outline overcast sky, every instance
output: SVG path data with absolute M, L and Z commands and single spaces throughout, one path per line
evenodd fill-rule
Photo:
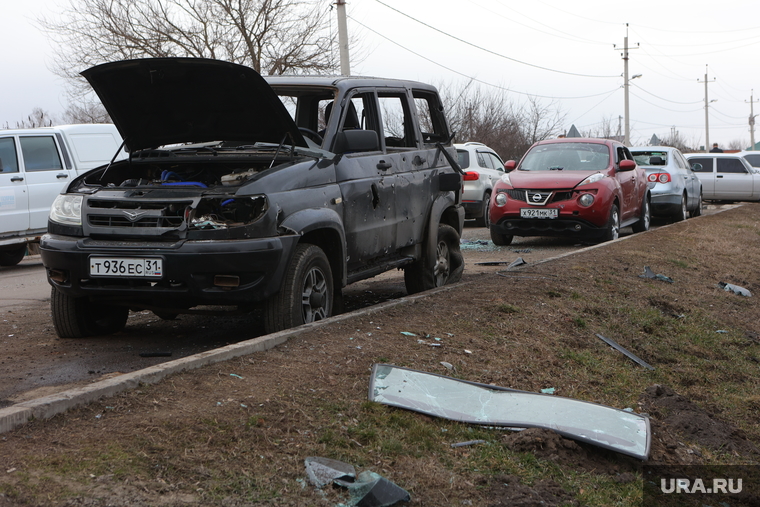
M 755 88 L 755 101 L 760 93 L 760 3 L 756 0 L 731 0 L 685 7 L 684 2 L 644 0 L 634 2 L 533 0 L 526 2 L 499 0 L 348 0 L 348 30 L 358 38 L 360 47 L 352 54 L 352 74 L 405 78 L 458 87 L 472 80 L 486 91 L 505 94 L 518 105 L 531 94 L 548 103 L 553 99 L 566 116 L 566 130 L 573 124 L 582 131 L 597 128 L 603 120 L 611 121 L 616 129 L 624 110 L 622 46 L 627 32 L 630 49 L 629 75 L 642 75 L 630 81 L 631 138 L 634 144 L 646 144 L 653 134 L 663 137 L 676 130 L 694 145 L 705 143 L 705 72 L 708 77 L 709 111 L 710 141 L 725 145 L 737 139 L 749 144 L 750 95 Z M 0 0 L 0 43 L 3 67 L 0 124 L 13 126 L 38 106 L 55 117 L 67 107 L 63 82 L 49 71 L 54 54 L 46 36 L 34 24 L 39 15 L 55 16 L 70 0 Z M 331 0 L 324 0 L 325 9 L 330 9 Z M 760 115 L 760 103 L 755 104 L 755 113 Z M 760 128 L 754 141 L 760 141 Z

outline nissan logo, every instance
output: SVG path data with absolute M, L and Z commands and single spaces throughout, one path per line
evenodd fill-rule
M 540 193 L 537 193 L 532 196 L 532 201 L 535 202 L 540 202 L 542 199 L 542 197 Z

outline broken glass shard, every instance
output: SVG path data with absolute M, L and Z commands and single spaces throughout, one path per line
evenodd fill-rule
M 337 460 L 320 457 L 306 457 L 305 464 L 307 475 L 311 483 L 319 489 L 329 484 L 338 479 L 351 480 L 356 477 L 355 468 L 351 465 Z
M 449 377 L 383 364 L 374 364 L 369 389 L 369 400 L 433 416 L 466 423 L 490 426 L 527 428 L 536 427 L 550 429 L 566 437 L 592 444 L 641 459 L 646 459 L 650 450 L 651 436 L 649 419 L 641 415 L 589 402 L 465 381 Z
M 673 279 L 665 275 L 659 274 L 654 273 L 649 266 L 644 266 L 644 273 L 638 277 L 644 278 L 655 279 L 666 282 L 670 283 L 674 283 Z
M 336 479 L 335 483 L 348 488 L 352 499 L 348 505 L 358 507 L 389 507 L 401 501 L 409 502 L 411 498 L 408 492 L 380 475 L 370 471 L 365 471 L 360 473 L 355 483 Z

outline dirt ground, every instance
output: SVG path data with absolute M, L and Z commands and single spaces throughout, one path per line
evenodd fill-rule
M 312 455 L 333 458 L 382 475 L 411 493 L 410 505 L 434 506 L 642 505 L 642 462 L 538 428 L 515 433 L 451 423 L 366 401 L 370 369 L 374 363 L 387 363 L 530 392 L 552 387 L 557 395 L 650 414 L 653 433 L 649 463 L 666 465 L 755 464 L 760 463 L 760 395 L 760 309 L 760 205 L 747 205 L 715 215 L 694 219 L 552 261 L 509 270 L 504 266 L 469 277 L 468 283 L 384 311 L 315 329 L 269 351 L 184 373 L 44 421 L 35 421 L 0 437 L 0 505 L 122 506 L 131 505 L 315 505 L 334 506 L 349 499 L 343 488 L 314 489 L 305 478 L 304 459 Z M 596 332 L 611 338 L 656 368 L 648 371 L 599 341 Z M 722 290 L 719 281 L 741 286 L 756 294 L 748 298 Z M 674 281 L 643 278 L 644 265 Z M 451 443 L 482 439 L 482 444 L 452 448 Z

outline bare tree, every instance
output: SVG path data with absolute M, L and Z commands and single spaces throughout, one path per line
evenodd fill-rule
M 729 150 L 743 150 L 745 146 L 749 146 L 749 142 L 745 141 L 743 141 L 740 139 L 735 139 L 731 141 L 730 141 L 726 148 Z
M 49 34 L 58 49 L 54 73 L 69 79 L 71 100 L 75 103 L 85 100 L 84 105 L 74 107 L 71 117 L 89 116 L 98 117 L 84 98 L 92 91 L 79 75 L 81 71 L 94 65 L 117 60 L 151 57 L 197 57 L 219 59 L 247 65 L 262 74 L 324 73 L 333 71 L 336 67 L 331 48 L 334 42 L 329 26 L 330 12 L 324 3 L 311 0 L 69 0 L 69 5 L 58 19 L 42 18 L 37 21 Z
M 522 120 L 521 124 L 523 130 L 527 137 L 527 141 L 531 144 L 546 139 L 557 136 L 562 131 L 562 127 L 566 120 L 566 116 L 561 110 L 555 100 L 547 104 L 541 103 L 535 96 L 529 96 L 527 102 L 524 106 L 520 115 Z
M 31 114 L 27 116 L 27 119 L 20 122 L 16 122 L 15 128 L 28 128 L 47 127 L 52 126 L 55 120 L 47 112 L 40 108 L 34 108 Z

